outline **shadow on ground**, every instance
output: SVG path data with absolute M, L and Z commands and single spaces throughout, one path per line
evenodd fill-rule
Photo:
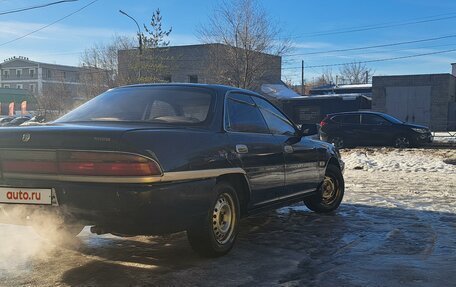
M 183 233 L 164 238 L 150 237 L 136 237 L 128 239 L 98 237 L 90 235 L 80 235 L 81 245 L 76 252 L 85 258 L 80 266 L 64 271 L 60 282 L 73 286 L 145 286 L 149 285 L 188 286 L 250 286 L 254 285 L 317 286 L 449 286 L 456 282 L 456 214 L 441 213 L 394 208 L 383 208 L 360 205 L 343 204 L 337 213 L 329 215 L 319 215 L 311 212 L 300 205 L 244 219 L 236 247 L 229 255 L 216 259 L 204 259 L 197 256 L 190 248 Z

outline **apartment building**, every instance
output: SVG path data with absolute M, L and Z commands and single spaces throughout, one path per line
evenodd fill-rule
M 81 84 L 80 78 L 83 68 L 72 66 L 59 65 L 32 61 L 25 57 L 11 57 L 0 64 L 0 88 L 22 89 L 27 90 L 38 99 L 53 91 L 60 90 L 65 90 L 70 98 L 78 98 Z

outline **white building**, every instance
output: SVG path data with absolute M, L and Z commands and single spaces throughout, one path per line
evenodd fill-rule
M 0 87 L 5 88 L 24 89 L 29 91 L 38 98 L 46 94 L 46 91 L 54 89 L 58 86 L 65 86 L 65 90 L 70 92 L 72 98 L 77 98 L 79 93 L 80 81 L 80 76 L 83 70 L 84 69 L 79 67 L 51 64 L 32 61 L 25 57 L 11 57 L 0 64 Z

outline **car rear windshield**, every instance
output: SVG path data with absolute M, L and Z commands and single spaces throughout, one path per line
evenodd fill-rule
M 100 121 L 131 122 L 158 123 L 182 125 L 189 125 L 202 124 L 208 121 L 210 116 L 210 111 L 214 101 L 214 94 L 209 90 L 204 88 L 194 87 L 175 87 L 154 86 L 150 87 L 132 87 L 110 90 L 91 100 L 60 118 L 55 122 L 96 122 Z

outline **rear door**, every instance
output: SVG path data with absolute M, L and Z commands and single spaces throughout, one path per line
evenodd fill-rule
M 282 150 L 285 163 L 285 191 L 279 195 L 281 199 L 291 197 L 310 192 L 315 190 L 320 180 L 317 166 L 318 162 L 318 154 L 311 140 L 300 137 L 295 127 L 283 113 L 264 99 L 257 97 L 253 97 L 263 116 L 268 126 L 271 133 L 279 140 Z
M 251 200 L 254 205 L 260 205 L 277 199 L 278 195 L 283 192 L 285 178 L 284 169 L 283 148 L 279 139 L 271 134 L 260 111 L 250 96 L 242 93 L 231 93 L 227 96 L 225 108 L 225 129 L 228 133 L 232 144 L 240 160 L 250 182 L 251 194 Z

